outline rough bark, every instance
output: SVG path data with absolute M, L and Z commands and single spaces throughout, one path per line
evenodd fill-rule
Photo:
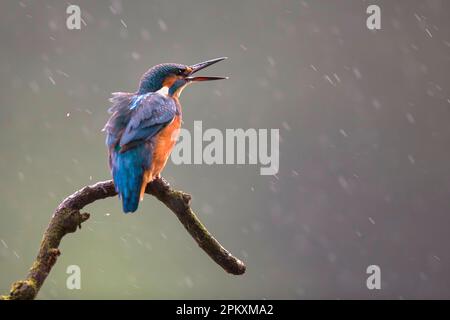
M 96 201 L 117 195 L 113 182 L 109 181 L 99 182 L 91 186 L 87 186 L 68 197 L 57 207 L 43 236 L 38 254 L 25 280 L 20 280 L 13 283 L 9 295 L 0 296 L 0 299 L 34 299 L 38 293 L 60 254 L 58 247 L 62 239 L 66 234 L 75 232 L 77 228 L 81 228 L 81 224 L 90 218 L 90 214 L 80 212 L 84 207 Z M 167 206 L 171 210 L 202 249 L 219 265 L 227 272 L 236 275 L 244 274 L 246 267 L 243 262 L 236 258 L 228 251 L 211 235 L 192 210 L 190 206 L 191 196 L 181 191 L 172 190 L 164 178 L 155 180 L 147 186 L 146 193 L 154 196 Z

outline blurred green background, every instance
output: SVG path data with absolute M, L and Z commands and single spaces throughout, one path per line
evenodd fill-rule
M 36 255 L 39 242 L 55 207 L 68 195 L 88 184 L 110 178 L 102 128 L 107 119 L 108 99 L 112 91 L 135 91 L 140 77 L 150 66 L 163 62 L 194 63 L 221 56 L 230 57 L 203 74 L 230 76 L 230 80 L 192 86 L 183 92 L 184 127 L 192 131 L 194 120 L 203 120 L 203 128 L 280 128 L 280 173 L 276 176 L 260 176 L 258 165 L 167 165 L 164 175 L 174 187 L 193 194 L 193 206 L 204 223 L 223 245 L 247 263 L 247 274 L 237 277 L 226 274 L 196 245 L 172 213 L 153 198 L 147 197 L 136 214 L 123 215 L 117 198 L 100 201 L 85 209 L 93 215 L 80 232 L 66 236 L 61 245 L 62 254 L 39 294 L 39 299 L 278 298 L 299 299 L 322 298 L 450 298 L 449 254 L 450 164 L 450 98 L 449 91 L 450 29 L 448 1 L 294 1 L 71 1 L 80 6 L 84 22 L 80 30 L 66 30 L 66 1 L 0 1 L 0 292 L 7 293 L 12 282 L 23 278 Z M 382 291 L 369 291 L 366 287 L 366 267 L 374 263 L 382 267 Z M 366 29 L 367 5 L 379 4 L 382 12 L 382 30 L 374 32 Z M 81 266 L 82 290 L 66 289 L 67 266 Z

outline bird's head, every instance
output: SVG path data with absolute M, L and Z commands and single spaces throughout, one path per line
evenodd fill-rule
M 226 59 L 226 57 L 222 57 L 195 64 L 190 66 L 186 65 L 171 63 L 160 64 L 153 67 L 144 74 L 140 82 L 138 93 L 141 94 L 158 91 L 162 89 L 166 89 L 168 94 L 172 96 L 179 96 L 182 90 L 190 83 L 215 80 L 226 79 L 225 77 L 192 76 L 198 71 L 218 62 Z

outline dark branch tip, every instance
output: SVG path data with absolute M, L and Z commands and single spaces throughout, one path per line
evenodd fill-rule
M 241 275 L 245 273 L 246 269 L 246 265 L 241 261 L 242 260 L 236 259 L 236 268 L 233 273 L 233 274 L 237 275 Z

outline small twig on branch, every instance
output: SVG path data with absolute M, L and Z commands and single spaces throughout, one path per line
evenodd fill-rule
M 58 207 L 52 217 L 48 227 L 43 236 L 38 255 L 29 272 L 26 279 L 14 282 L 8 296 L 0 296 L 0 300 L 5 299 L 34 299 L 39 291 L 60 254 L 58 247 L 63 237 L 68 233 L 72 233 L 81 228 L 81 224 L 89 219 L 89 213 L 79 213 L 85 206 L 99 200 L 117 195 L 113 182 L 109 181 L 99 182 L 94 185 L 85 187 L 65 199 Z M 227 272 L 236 275 L 244 274 L 246 268 L 243 262 L 236 258 L 219 243 L 208 231 L 200 221 L 190 207 L 191 196 L 183 192 L 172 190 L 164 178 L 155 180 L 147 186 L 146 193 L 153 195 L 167 206 L 173 212 L 202 249 L 219 265 Z

